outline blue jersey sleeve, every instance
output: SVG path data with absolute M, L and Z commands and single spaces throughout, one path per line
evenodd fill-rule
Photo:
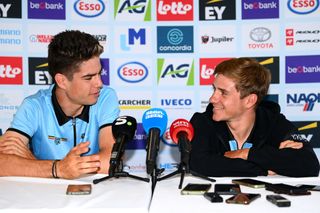
M 119 116 L 120 111 L 118 102 L 118 98 L 114 89 L 108 87 L 104 87 L 101 92 L 100 95 L 97 106 L 97 118 L 99 127 L 101 127 L 105 125 L 110 124 Z
M 21 131 L 27 135 L 31 138 L 33 136 L 37 129 L 39 124 L 39 106 L 36 102 L 29 98 L 26 98 L 21 104 L 13 118 L 10 128 Z

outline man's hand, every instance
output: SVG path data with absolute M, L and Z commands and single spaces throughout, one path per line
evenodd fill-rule
M 100 158 L 98 154 L 89 156 L 79 156 L 82 154 L 88 152 L 89 148 L 88 147 L 90 143 L 90 142 L 87 141 L 79 144 L 70 151 L 65 158 L 57 163 L 57 173 L 58 177 L 68 179 L 72 179 L 77 178 L 81 175 L 86 174 L 97 172 L 99 169 L 101 164 L 100 162 Z
M 249 149 L 248 148 L 244 148 L 246 149 L 242 149 L 233 151 L 228 151 L 224 153 L 224 156 L 230 158 L 240 158 L 246 160 L 247 160 L 248 155 L 249 151 Z
M 11 154 L 15 155 L 28 159 L 36 159 L 30 150 L 28 146 L 21 138 L 13 136 L 4 136 L 0 137 L 0 153 L 7 154 Z
M 291 140 L 287 140 L 282 142 L 281 141 L 279 148 L 280 149 L 286 148 L 301 149 L 303 147 L 303 143 L 301 142 L 296 142 Z

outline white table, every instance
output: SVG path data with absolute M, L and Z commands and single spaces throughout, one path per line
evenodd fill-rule
M 0 177 L 0 212 L 54 212 L 58 213 L 65 212 L 71 213 L 76 212 L 97 212 L 101 213 L 108 212 L 116 213 L 121 212 L 148 212 L 151 198 L 151 183 L 149 183 L 125 177 L 113 178 L 96 184 L 91 183 L 95 179 L 103 177 L 105 175 L 93 175 L 74 180 L 21 177 Z M 90 195 L 66 195 L 67 184 L 86 184 L 88 183 L 92 184 L 92 191 Z
M 226 212 L 231 213 L 274 213 L 278 212 L 285 213 L 320 213 L 320 192 L 312 192 L 312 195 L 299 196 L 281 195 L 287 198 L 291 201 L 291 207 L 278 207 L 266 200 L 266 194 L 274 194 L 273 192 L 262 189 L 256 189 L 244 186 L 240 186 L 242 192 L 253 193 L 260 193 L 262 196 L 248 205 L 236 204 L 228 204 L 224 201 L 232 195 L 222 195 L 224 200 L 223 203 L 211 203 L 201 195 L 181 195 L 178 187 L 180 179 L 180 175 L 177 176 L 157 182 L 156 189 L 154 193 L 149 211 L 151 213 L 177 212 L 190 213 L 200 212 L 203 213 L 222 213 Z M 263 177 L 253 178 L 272 183 L 286 183 L 292 185 L 300 184 L 304 183 L 305 184 L 320 185 L 320 177 L 302 178 L 291 178 L 279 176 L 273 176 L 269 177 Z M 184 178 L 182 189 L 187 183 L 209 183 L 211 182 L 189 175 Z M 229 178 L 213 178 L 217 181 L 212 183 L 212 188 L 208 191 L 214 191 L 214 183 L 231 183 L 231 180 L 236 178 L 227 177 Z

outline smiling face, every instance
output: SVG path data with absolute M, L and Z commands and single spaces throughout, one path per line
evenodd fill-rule
M 78 71 L 74 73 L 72 79 L 68 79 L 65 75 L 64 86 L 65 94 L 67 99 L 70 104 L 77 105 L 91 105 L 96 103 L 98 99 L 100 91 L 103 85 L 101 78 L 101 71 L 102 69 L 99 57 L 94 57 L 90 59 L 81 63 L 79 67 L 78 66 Z
M 214 92 L 210 98 L 210 103 L 214 104 L 213 105 L 213 114 L 212 119 L 216 121 L 232 121 L 239 120 L 243 116 L 243 112 L 245 112 L 246 108 L 246 97 L 241 99 L 240 98 L 240 92 L 236 90 L 235 82 L 231 79 L 221 74 L 218 74 L 215 79 L 213 85 Z

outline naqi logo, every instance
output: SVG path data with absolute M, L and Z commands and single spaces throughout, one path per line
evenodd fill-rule
M 118 68 L 118 76 L 124 81 L 130 83 L 137 83 L 143 81 L 148 75 L 148 68 L 143 64 L 139 62 L 129 62 L 124 64 Z
M 320 93 L 303 93 L 297 94 L 299 93 L 296 93 L 292 94 L 287 94 L 287 100 L 286 100 L 288 108 L 289 107 L 300 107 L 304 110 L 302 111 L 312 111 L 316 103 L 320 103 Z
M 290 11 L 296 14 L 302 15 L 309 14 L 315 11 L 319 8 L 319 0 L 288 0 L 288 1 L 287 5 Z
M 158 0 L 157 3 L 157 20 L 160 21 L 192 21 L 193 19 L 193 0 L 188 0 L 180 1 L 182 0 L 177 1 L 167 0 Z
M 105 8 L 105 5 L 102 0 L 79 0 L 74 3 L 74 9 L 79 15 L 87 18 L 91 18 L 96 17 L 100 15 L 104 12 Z

